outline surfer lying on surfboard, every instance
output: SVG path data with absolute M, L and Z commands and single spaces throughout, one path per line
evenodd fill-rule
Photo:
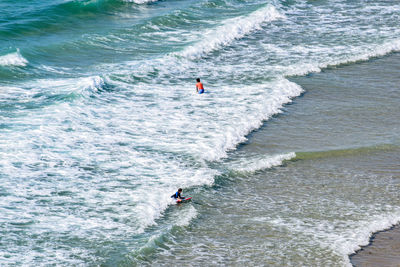
M 183 201 L 191 199 L 191 196 L 190 198 L 186 198 L 182 196 L 181 197 L 182 190 L 183 192 L 182 188 L 179 188 L 177 192 L 170 197 L 173 198 L 179 203 L 179 202 L 183 202 Z
M 176 199 L 177 201 L 182 200 L 186 199 L 184 198 L 186 197 L 181 196 L 182 190 L 183 192 L 182 188 L 179 188 L 177 192 L 173 195 L 170 197 Z

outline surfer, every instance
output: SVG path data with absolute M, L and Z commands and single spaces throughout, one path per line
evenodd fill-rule
M 200 81 L 200 78 L 197 78 L 196 81 L 197 81 L 196 85 L 196 89 L 199 94 L 200 94 L 204 93 L 204 89 L 203 85 Z
M 182 190 L 182 188 L 179 188 L 177 192 L 170 197 L 173 198 L 177 200 L 177 202 L 182 202 L 180 201 L 185 200 L 185 197 L 181 196 Z

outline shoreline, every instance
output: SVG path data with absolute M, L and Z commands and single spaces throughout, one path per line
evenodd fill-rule
M 234 265 L 239 261 L 250 262 L 254 265 L 289 266 L 348 266 L 355 263 L 348 256 L 363 244 L 369 244 L 372 231 L 383 229 L 398 221 L 392 220 L 381 225 L 379 221 L 392 211 L 387 205 L 398 207 L 397 181 L 391 180 L 397 175 L 398 147 L 396 142 L 388 142 L 397 145 L 395 149 L 374 149 L 387 146 L 388 141 L 398 136 L 391 122 L 398 118 L 391 102 L 392 84 L 397 83 L 396 73 L 400 73 L 400 69 L 390 67 L 398 62 L 400 54 L 394 53 L 384 57 L 348 66 L 344 66 L 306 76 L 289 79 L 304 88 L 306 93 L 283 108 L 283 112 L 267 121 L 261 127 L 247 135 L 248 141 L 229 154 L 229 160 L 224 167 L 233 170 L 215 181 L 215 185 L 208 188 L 201 187 L 192 191 L 197 203 L 209 203 L 209 195 L 217 195 L 224 200 L 208 205 L 195 205 L 196 213 L 200 215 L 177 235 L 170 234 L 171 242 L 165 241 L 165 247 L 157 247 L 150 260 L 152 265 L 159 265 L 179 259 L 180 264 L 189 265 L 193 262 L 207 265 L 212 258 L 214 265 Z M 258 163 L 267 162 L 271 155 L 287 153 L 293 151 L 323 155 L 287 163 L 283 167 L 270 168 Z M 247 166 L 255 166 L 251 172 L 235 173 L 239 164 L 243 162 Z M 257 196 L 243 203 L 242 197 L 248 195 Z M 168 216 L 175 217 L 176 211 L 168 209 Z M 321 206 L 315 207 L 315 199 L 323 201 Z M 381 98 L 372 97 L 378 91 L 382 94 Z M 336 151 L 349 151 L 352 153 L 336 153 Z M 392 191 L 387 192 L 388 185 L 392 185 Z M 373 208 L 367 203 L 376 202 Z M 373 215 L 376 221 L 367 220 Z M 379 198 L 387 193 L 389 197 Z M 327 229 L 319 225 L 329 225 Z M 140 266 L 142 258 L 137 258 Z M 175 245 L 178 238 L 180 246 Z M 371 229 L 369 221 L 374 224 Z M 377 264 L 370 266 L 384 266 Z
M 369 244 L 362 247 L 354 253 L 349 255 L 350 263 L 354 266 L 400 266 L 400 222 L 399 224 L 394 225 L 387 229 L 373 233 L 369 240 Z
M 373 267 L 380 266 L 389 266 L 400 267 L 400 222 L 398 222 L 385 228 L 371 233 L 368 239 L 368 244 L 364 245 L 359 244 L 359 248 L 353 253 L 347 255 L 350 264 L 355 267 L 364 266 L 369 266 Z M 383 56 L 377 57 L 373 57 L 363 62 L 354 62 L 354 68 L 350 67 L 350 71 L 353 69 L 361 69 L 361 66 L 371 66 L 371 70 L 377 70 L 380 76 L 378 77 L 386 87 L 395 81 L 396 73 L 399 70 L 392 64 L 397 61 L 395 60 L 400 58 L 400 52 L 394 51 Z M 309 93 L 309 87 L 313 87 L 312 83 L 307 81 L 306 76 L 295 76 L 288 79 L 299 84 L 305 89 L 306 93 Z M 320 72 L 335 72 L 340 73 L 341 69 L 348 68 L 347 64 L 341 64 L 333 68 L 327 67 Z M 319 73 L 309 75 L 311 81 L 312 80 L 321 75 Z M 387 83 L 386 79 L 391 76 L 393 74 L 391 82 Z M 342 87 L 352 87 L 352 84 L 346 84 Z M 372 74 L 370 78 L 377 80 Z M 362 74 L 360 79 L 366 79 Z M 394 84 L 393 88 L 399 88 Z M 344 75 L 338 75 L 341 77 Z

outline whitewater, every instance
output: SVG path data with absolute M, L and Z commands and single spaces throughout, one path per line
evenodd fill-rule
M 296 158 L 296 151 L 281 151 L 259 155 L 231 155 L 239 146 L 248 142 L 248 136 L 272 118 L 284 112 L 285 106 L 304 93 L 304 89 L 288 77 L 319 72 L 324 69 L 367 60 L 400 50 L 399 4 L 382 1 L 367 4 L 343 1 L 329 1 L 325 4 L 316 4 L 300 0 L 290 2 L 286 1 L 98 1 L 34 1 L 14 6 L 6 2 L 0 4 L 0 89 L 0 186 L 1 232 L 4 244 L 0 251 L 1 265 L 112 265 L 123 262 L 124 255 L 138 255 L 149 247 L 160 246 L 162 236 L 178 227 L 186 227 L 201 216 L 197 210 L 195 204 L 182 208 L 182 220 L 167 219 L 174 204 L 169 196 L 180 187 L 195 193 L 202 188 L 215 186 L 217 180 L 230 174 L 252 175 Z M 374 218 L 370 227 L 348 242 L 345 249 L 332 248 L 344 258 L 341 264 L 348 264 L 345 257 L 366 242 L 371 232 L 398 222 L 400 218 L 398 211 L 386 213 L 383 221 Z M 197 76 L 205 83 L 206 95 L 196 95 L 194 86 Z M 272 224 L 293 226 L 300 223 L 294 219 L 283 222 L 275 219 Z M 329 240 L 335 243 L 342 236 L 332 232 Z M 135 256 L 127 265 L 137 263 Z

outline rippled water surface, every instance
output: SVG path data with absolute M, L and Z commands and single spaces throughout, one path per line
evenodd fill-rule
M 391 1 L 294 1 L 183 0 L 149 1 L 143 0 L 31 1 L 1 1 L 0 6 L 0 185 L 0 265 L 55 265 L 60 266 L 83 265 L 169 265 L 172 261 L 184 264 L 231 265 L 248 263 L 274 265 L 349 265 L 347 255 L 366 242 L 371 231 L 381 230 L 400 219 L 398 204 L 399 107 L 398 54 L 392 54 L 400 49 L 399 4 Z M 190 204 L 176 206 L 169 197 L 179 187 L 195 198 Z M 206 95 L 196 95 L 194 86 L 197 76 L 205 83 Z

